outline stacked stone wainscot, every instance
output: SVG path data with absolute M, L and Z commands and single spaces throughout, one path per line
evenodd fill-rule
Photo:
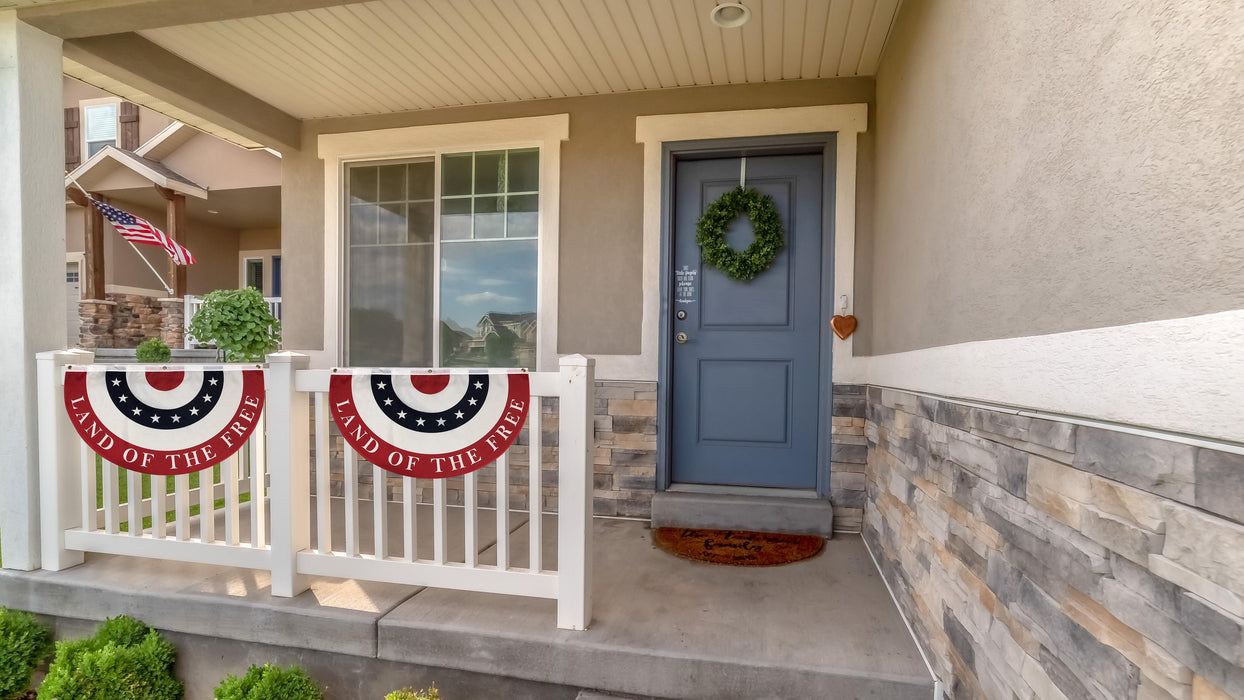
M 1167 439 L 977 407 L 898 391 L 869 388 L 867 398 L 868 461 L 864 535 L 952 698 L 1109 698 L 1113 700 L 1244 699 L 1244 456 Z

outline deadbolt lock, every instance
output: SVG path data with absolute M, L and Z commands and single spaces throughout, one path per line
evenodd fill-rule
M 676 318 L 679 320 L 685 320 L 687 315 L 685 310 L 678 310 L 676 313 Z

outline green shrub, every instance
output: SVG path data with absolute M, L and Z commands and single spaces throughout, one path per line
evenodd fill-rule
M 251 362 L 262 361 L 265 354 L 275 350 L 281 341 L 280 322 L 273 317 L 261 293 L 253 287 L 241 290 L 218 290 L 211 292 L 204 297 L 202 306 L 190 322 L 188 332 L 200 343 L 213 343 L 224 355 L 225 360 L 231 362 Z
M 42 700 L 182 700 L 185 687 L 172 675 L 177 653 L 172 645 L 142 622 L 123 616 L 107 620 L 92 638 L 57 642 L 55 658 L 37 696 Z
M 28 689 L 34 670 L 51 656 L 53 648 L 51 633 L 31 614 L 0 607 L 0 700 L 9 700 L 20 696 Z
M 251 666 L 243 677 L 229 676 L 217 686 L 214 692 L 215 700 L 321 700 L 323 696 L 321 690 L 304 670 L 295 666 L 285 669 L 265 664 L 264 666 Z
M 137 348 L 136 353 L 138 362 L 143 363 L 165 363 L 170 361 L 172 357 L 171 349 L 159 338 L 150 338 L 140 344 Z
M 411 688 L 406 688 L 396 691 L 390 693 L 385 696 L 385 700 L 440 700 L 440 695 L 434 685 L 426 690 L 415 691 Z

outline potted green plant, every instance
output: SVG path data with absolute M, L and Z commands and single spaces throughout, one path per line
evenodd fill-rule
M 277 349 L 281 340 L 281 324 L 272 314 L 267 303 L 259 291 L 253 288 L 238 290 L 216 290 L 205 296 L 201 307 L 189 323 L 188 333 L 202 343 L 213 343 L 226 362 L 258 362 L 263 360 L 264 355 Z
M 159 338 L 151 338 L 142 342 L 136 349 L 136 357 L 138 362 L 143 363 L 166 363 L 170 361 L 172 357 L 171 349 Z

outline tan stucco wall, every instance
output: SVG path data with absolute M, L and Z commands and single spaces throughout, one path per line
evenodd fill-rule
M 642 147 L 635 142 L 635 117 L 641 115 L 865 102 L 873 102 L 872 79 L 842 79 L 680 89 L 460 108 L 305 123 L 302 153 L 285 152 L 282 212 L 285 309 L 284 333 L 287 347 L 312 350 L 322 349 L 324 296 L 323 163 L 312 154 L 318 134 L 562 113 L 570 114 L 570 138 L 562 147 L 559 271 L 558 353 L 639 354 L 642 307 Z M 871 140 L 866 133 L 860 142 L 861 160 L 871 158 Z
M 262 250 L 279 250 L 281 246 L 281 228 L 268 228 L 266 229 L 244 229 L 239 232 L 239 251 Z
M 210 190 L 218 190 L 276 186 L 281 184 L 281 158 L 263 150 L 248 150 L 204 133 L 199 133 L 162 160 L 163 164 L 199 185 Z
M 1235 3 L 1212 0 L 1159 0 L 1136 4 L 1067 0 L 1055 3 L 924 1 L 906 3 L 891 34 L 877 79 L 875 238 L 865 253 L 873 257 L 870 306 L 861 312 L 861 333 L 872 333 L 872 351 L 886 353 L 984 339 L 1024 336 L 1180 317 L 1244 307 L 1244 80 L 1244 17 Z

